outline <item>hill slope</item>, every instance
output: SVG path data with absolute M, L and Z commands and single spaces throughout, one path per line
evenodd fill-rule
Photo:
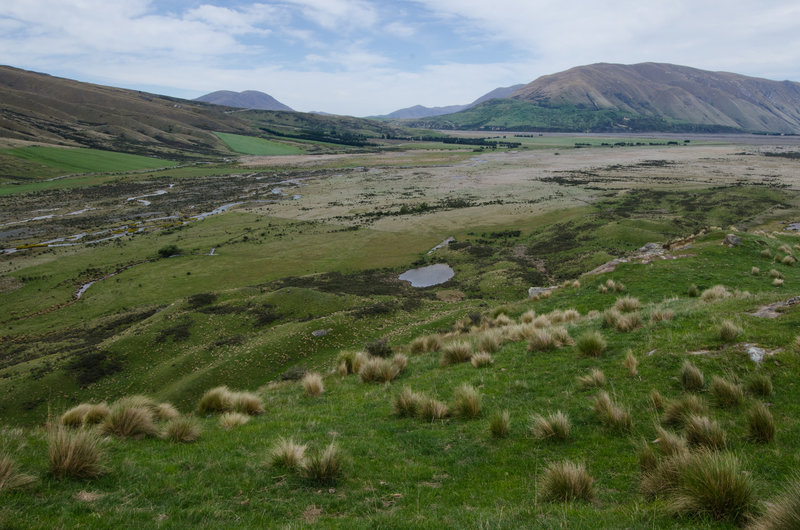
M 411 107 L 400 109 L 389 114 L 381 117 L 395 119 L 403 119 L 422 118 L 435 116 L 459 112 L 473 107 L 491 99 L 506 98 L 526 85 L 518 84 L 508 87 L 499 87 L 485 94 L 469 104 L 463 105 L 452 105 L 440 107 L 427 107 L 420 105 L 416 105 Z
M 213 92 L 197 98 L 193 101 L 198 101 L 212 104 L 240 108 L 262 110 L 293 111 L 293 109 L 277 100 L 268 94 L 258 91 L 250 90 L 239 92 L 223 90 Z

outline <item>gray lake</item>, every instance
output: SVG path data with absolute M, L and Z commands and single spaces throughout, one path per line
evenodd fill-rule
M 444 283 L 453 277 L 455 273 L 449 265 L 445 264 L 436 264 L 416 269 L 411 269 L 399 275 L 399 279 L 410 282 L 412 287 L 422 288 L 437 285 Z

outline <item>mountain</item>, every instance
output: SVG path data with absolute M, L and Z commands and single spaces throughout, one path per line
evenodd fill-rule
M 259 91 L 249 90 L 241 92 L 236 92 L 223 90 L 210 93 L 194 99 L 197 101 L 231 107 L 248 109 L 286 111 L 292 111 L 293 109 L 277 100 L 268 94 Z
M 788 81 L 774 81 L 724 72 L 711 72 L 673 64 L 650 63 L 627 65 L 599 63 L 541 77 L 517 90 L 504 102 L 487 101 L 459 113 L 409 124 L 416 126 L 443 128 L 503 128 L 519 130 L 586 131 L 672 131 L 676 132 L 725 131 L 771 133 L 800 133 L 800 83 Z
M 464 105 L 454 105 L 439 107 L 426 107 L 421 105 L 417 105 L 395 111 L 385 116 L 378 116 L 382 118 L 399 119 L 422 118 L 454 113 L 468 109 L 488 100 L 498 98 L 506 98 L 525 85 L 520 84 L 507 87 L 499 87 L 480 97 L 471 103 Z

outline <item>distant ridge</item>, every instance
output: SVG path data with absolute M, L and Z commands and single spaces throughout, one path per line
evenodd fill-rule
M 239 108 L 259 110 L 288 111 L 293 111 L 293 109 L 277 100 L 268 94 L 259 91 L 251 90 L 240 92 L 221 90 L 194 99 L 196 101 Z
M 499 87 L 480 97 L 471 103 L 464 105 L 452 105 L 440 107 L 427 107 L 419 105 L 397 110 L 389 114 L 379 117 L 383 118 L 398 119 L 421 118 L 429 117 L 453 113 L 465 110 L 488 100 L 498 98 L 507 98 L 515 91 L 525 86 L 524 84 L 519 84 L 508 87 Z

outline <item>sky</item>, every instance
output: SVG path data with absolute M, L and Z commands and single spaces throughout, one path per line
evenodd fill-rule
M 469 103 L 494 88 L 522 83 L 576 66 L 601 62 L 619 63 L 664 62 L 780 80 L 800 81 L 800 0 L 671 0 L 667 1 L 617 0 L 613 2 L 558 0 L 284 0 L 255 2 L 231 0 L 3 0 L 0 4 L 0 63 L 68 78 L 191 99 L 216 90 L 262 90 L 298 111 L 319 111 L 357 116 L 379 115 L 412 105 L 439 106 Z

